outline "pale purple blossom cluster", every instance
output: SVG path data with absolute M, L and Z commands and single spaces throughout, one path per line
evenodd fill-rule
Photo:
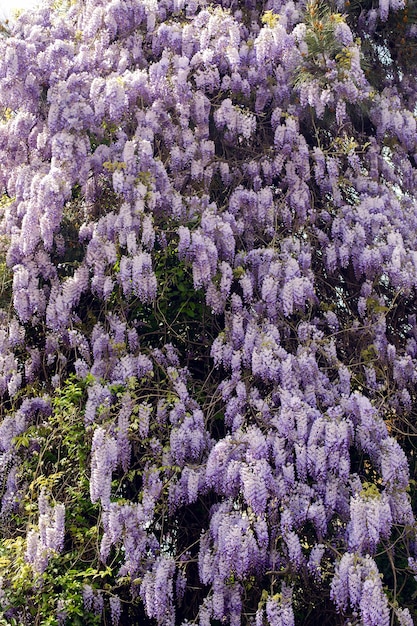
M 38 503 L 39 517 L 37 526 L 29 530 L 27 536 L 27 546 L 25 556 L 26 560 L 33 568 L 37 573 L 42 574 L 47 567 L 49 559 L 54 555 L 63 551 L 64 546 L 65 530 L 65 505 L 61 503 L 55 503 L 53 507 L 49 504 L 48 497 L 43 489 L 39 496 Z
M 346 609 L 349 604 L 352 609 L 358 609 L 360 616 L 363 626 L 388 626 L 390 619 L 388 601 L 383 591 L 381 578 L 375 561 L 368 555 L 362 557 L 354 553 L 346 552 L 336 567 L 335 576 L 331 585 L 331 595 L 337 607 L 342 610 Z
M 107 509 L 110 504 L 111 488 L 112 472 L 116 469 L 117 465 L 119 452 L 118 450 L 117 439 L 107 433 L 102 427 L 98 427 L 94 433 L 91 452 L 92 456 L 91 465 L 90 490 L 90 494 L 92 502 L 100 500 L 104 509 Z
M 262 626 L 264 623 L 264 613 L 266 613 L 267 623 L 271 626 L 294 626 L 295 622 L 294 613 L 292 607 L 292 590 L 283 583 L 280 594 L 267 598 L 266 607 L 259 608 L 256 614 L 255 626 Z
M 260 7 L 253 1 L 208 3 L 198 0 L 86 0 L 61 11 L 50 8 L 20 17 L 0 46 L 0 185 L 3 196 L 0 228 L 10 280 L 10 306 L 0 310 L 0 394 L 5 406 L 0 425 L 0 471 L 4 486 L 1 509 L 4 514 L 17 505 L 20 488 L 18 437 L 50 415 L 51 403 L 43 397 L 20 399 L 32 384 L 53 394 L 72 373 L 86 381 L 86 399 L 79 416 L 90 439 L 90 500 L 100 509 L 100 560 L 108 564 L 112 550 L 118 550 L 118 576 L 130 581 L 132 597 L 140 596 L 147 616 L 161 626 L 174 626 L 189 588 L 198 589 L 194 622 L 294 626 L 294 588 L 304 577 L 322 588 L 347 620 L 353 612 L 364 626 L 389 626 L 391 611 L 374 557 L 396 528 L 416 526 L 408 492 L 408 459 L 384 418 L 412 414 L 417 378 L 417 316 L 407 313 L 417 290 L 416 119 L 417 90 L 407 77 L 387 69 L 389 53 L 380 50 L 381 86 L 372 85 L 361 58 L 376 29 L 404 6 L 403 0 L 383 0 L 354 20 L 340 14 L 325 17 L 333 46 L 316 53 L 320 21 L 307 19 L 306 2 L 270 0 Z M 38 525 L 28 530 L 26 559 L 41 574 L 64 545 L 64 504 L 51 505 L 41 493 Z M 183 350 L 183 336 L 173 329 L 191 302 L 213 322 Z M 102 615 L 104 594 L 85 586 L 85 609 Z M 189 545 L 182 545 L 181 519 L 201 524 Z M 122 608 L 116 591 L 110 599 L 111 623 L 118 625 Z M 212 359 L 205 381 L 193 365 L 193 349 L 200 346 L 197 367 Z M 409 611 L 394 606 L 399 623 L 410 626 Z M 175 287 L 184 300 L 170 319 L 175 304 Z M 189 320 L 181 330 L 189 338 L 193 322 Z

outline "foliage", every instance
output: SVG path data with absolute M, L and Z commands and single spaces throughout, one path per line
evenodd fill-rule
M 417 351 L 416 295 L 417 277 L 417 156 L 415 64 L 417 17 L 414 3 L 403 0 L 297 1 L 104 0 L 60 1 L 25 14 L 2 30 L 0 72 L 0 396 L 0 586 L 1 626 L 79 624 L 281 626 L 303 625 L 410 626 L 417 617 L 416 457 Z

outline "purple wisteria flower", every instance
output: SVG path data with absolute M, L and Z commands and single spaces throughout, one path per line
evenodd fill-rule
M 27 562 L 30 563 L 35 571 L 42 574 L 46 568 L 49 560 L 51 556 L 62 551 L 64 546 L 65 524 L 65 506 L 61 503 L 55 504 L 55 506 L 51 507 L 44 491 L 42 491 L 38 500 L 39 518 L 37 530 L 33 529 L 29 530 L 27 537 L 27 545 L 25 557 Z

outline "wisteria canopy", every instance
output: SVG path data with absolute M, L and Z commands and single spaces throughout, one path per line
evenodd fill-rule
M 0 625 L 265 626 L 411 626 L 417 622 L 416 482 L 417 390 L 417 5 L 410 0 L 223 0 L 62 0 L 21 15 L 2 30 L 0 42 L 0 396 Z

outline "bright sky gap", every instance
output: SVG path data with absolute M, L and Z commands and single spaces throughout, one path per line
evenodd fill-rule
M 0 0 L 0 20 L 9 19 L 13 18 L 13 15 L 16 10 L 23 9 L 29 9 L 34 7 L 39 4 L 39 0 Z

